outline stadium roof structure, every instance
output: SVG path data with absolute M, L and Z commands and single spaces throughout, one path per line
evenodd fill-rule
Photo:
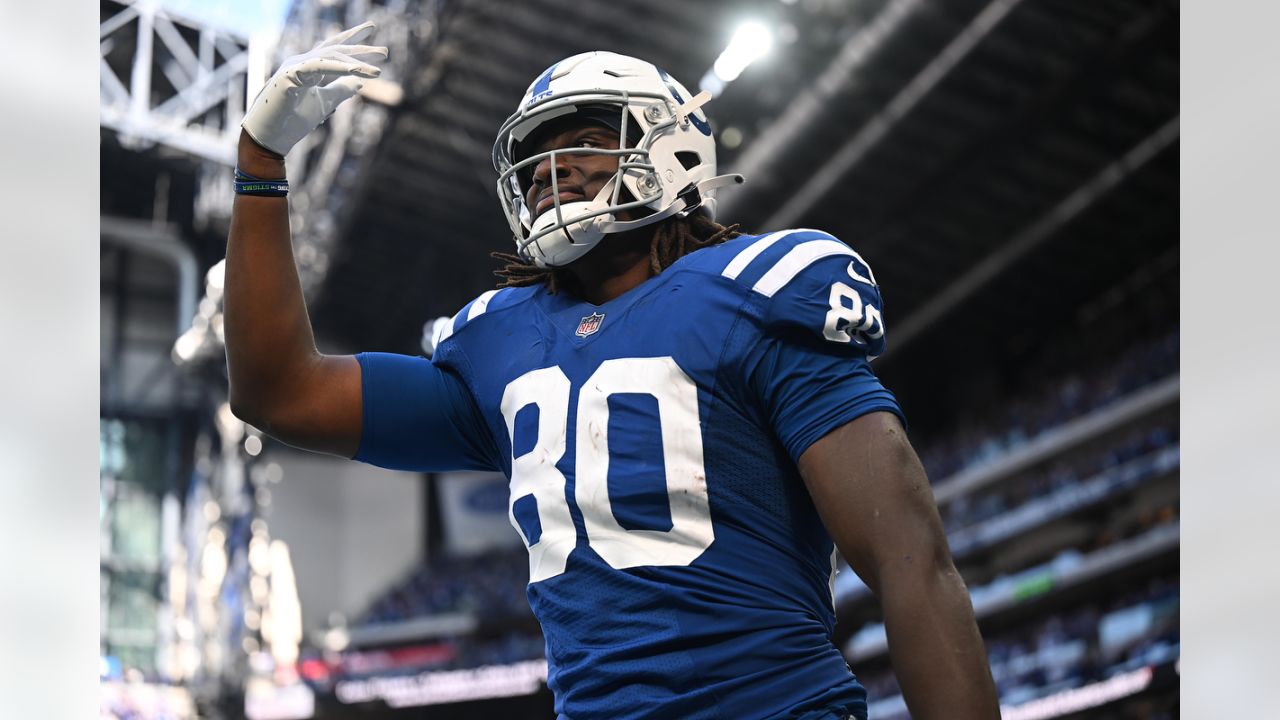
M 754 232 L 790 226 L 822 228 L 854 246 L 872 265 L 885 292 L 891 351 L 880 363 L 891 376 L 943 351 L 1004 342 L 1013 350 L 1034 344 L 1036 328 L 1061 324 L 1119 286 L 1149 283 L 1177 273 L 1178 8 L 1168 0 L 1123 0 L 1104 4 L 1051 0 L 904 0 L 688 3 L 677 0 L 621 0 L 607 4 L 535 0 L 520 3 L 442 2 L 436 37 L 422 52 L 340 233 L 340 240 L 312 314 L 322 335 L 344 346 L 413 352 L 428 318 L 450 314 L 492 283 L 490 250 L 510 250 L 509 234 L 495 199 L 489 153 L 494 131 L 537 71 L 570 54 L 601 47 L 650 59 L 692 86 L 712 64 L 738 21 L 760 18 L 782 37 L 770 57 L 751 68 L 708 107 L 718 132 L 732 126 L 742 139 L 736 148 L 721 142 L 721 168 L 746 173 L 748 184 L 724 195 L 721 217 Z

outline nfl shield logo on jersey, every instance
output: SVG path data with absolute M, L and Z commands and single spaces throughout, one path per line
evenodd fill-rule
M 592 315 L 582 318 L 575 334 L 580 337 L 586 337 L 598 331 L 605 317 L 603 313 L 593 313 Z

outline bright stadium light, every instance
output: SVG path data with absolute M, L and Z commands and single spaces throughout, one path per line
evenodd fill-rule
M 772 31 L 762 23 L 753 21 L 742 24 L 735 32 L 729 44 L 713 65 L 713 70 L 718 77 L 727 83 L 736 79 L 748 65 L 767 54 L 771 50 L 773 42 Z
M 747 67 L 770 52 L 774 43 L 773 33 L 767 25 L 758 21 L 748 21 L 738 27 L 725 50 L 721 53 L 711 68 L 703 77 L 700 84 L 701 89 L 711 92 L 713 96 L 720 94 L 728 83 L 738 78 Z
M 206 272 L 206 290 L 212 294 L 216 293 L 220 298 L 225 282 L 225 258 L 215 264 Z

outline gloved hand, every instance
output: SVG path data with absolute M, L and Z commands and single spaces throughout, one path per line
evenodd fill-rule
M 252 139 L 264 148 L 283 156 L 303 137 L 324 122 L 339 104 L 353 96 L 363 85 L 361 78 L 376 78 L 382 70 L 356 58 L 387 59 L 387 47 L 356 44 L 371 37 L 376 28 L 372 22 L 366 22 L 320 42 L 310 51 L 286 59 L 257 96 L 244 118 L 242 126 Z

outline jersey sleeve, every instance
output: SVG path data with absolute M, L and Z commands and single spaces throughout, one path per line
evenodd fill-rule
M 764 309 L 764 322 L 772 330 L 783 333 L 795 332 L 815 340 L 825 341 L 822 346 L 870 361 L 882 354 L 885 348 L 885 329 L 881 293 L 869 265 L 851 248 L 833 237 L 825 234 L 790 242 L 779 260 L 765 272 L 753 286 L 754 290 L 768 299 Z
M 827 234 L 813 231 L 792 231 L 754 259 L 738 279 L 750 286 L 757 319 L 755 329 L 760 335 L 749 366 L 749 383 L 772 427 L 794 461 L 822 436 L 862 415 L 876 411 L 890 411 L 907 423 L 897 400 L 875 375 L 870 362 L 885 349 L 885 327 L 880 289 L 868 264 L 849 246 Z
M 391 469 L 430 472 L 457 470 L 495 470 L 497 453 L 478 409 L 467 387 L 455 373 L 424 358 L 384 353 L 363 353 L 356 356 L 362 371 L 362 436 L 355 460 Z

